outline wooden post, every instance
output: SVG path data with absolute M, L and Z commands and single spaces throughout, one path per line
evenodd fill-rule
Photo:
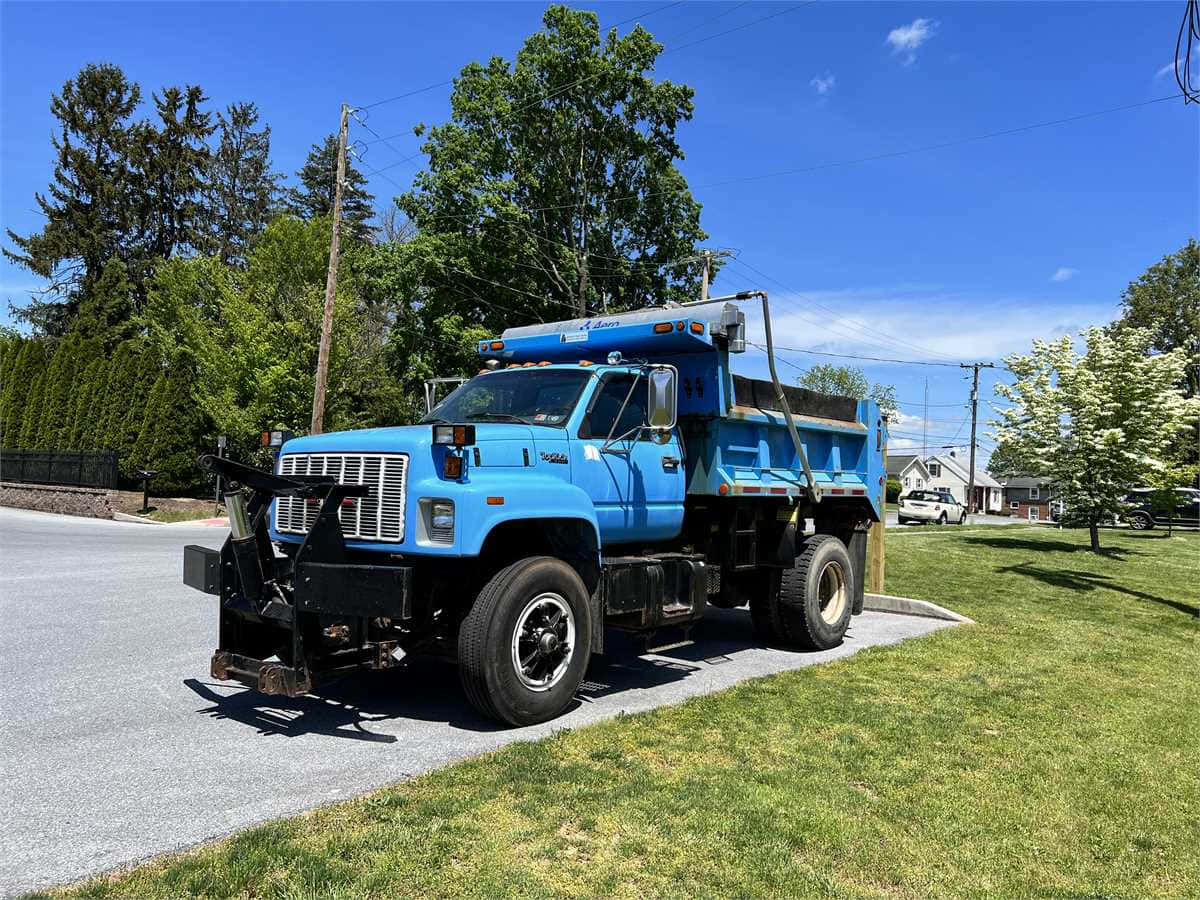
M 326 290 L 314 391 L 313 407 L 310 433 L 322 434 L 325 404 L 326 386 L 338 268 L 339 238 L 345 175 L 349 106 L 342 103 L 340 122 L 332 228 Z
M 867 562 L 868 568 L 867 593 L 883 593 L 885 578 L 885 524 L 886 520 L 887 448 L 885 443 L 883 447 L 883 461 L 884 483 L 880 490 L 880 507 L 883 512 L 883 520 L 871 524 L 868 533 Z

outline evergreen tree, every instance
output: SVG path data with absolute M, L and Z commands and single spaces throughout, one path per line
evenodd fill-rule
M 108 260 L 95 284 L 81 300 L 73 328 L 75 332 L 86 338 L 100 338 L 110 347 L 130 337 L 136 332 L 138 325 L 135 316 L 135 287 L 129 278 L 126 266 L 120 258 L 114 256 Z
M 70 418 L 62 433 L 62 443 L 65 448 L 78 450 L 92 449 L 85 444 L 85 438 L 96 415 L 96 403 L 103 386 L 103 381 L 107 368 L 107 359 L 101 355 L 99 341 L 90 341 L 85 344 L 80 354 L 79 369 L 83 372 L 78 381 L 72 398 Z
M 113 353 L 101 395 L 97 400 L 97 414 L 86 440 L 94 449 L 118 449 L 117 441 L 120 431 L 120 425 L 128 411 L 129 399 L 136 379 L 140 357 L 140 345 L 136 340 L 122 342 Z
M 3 356 L 0 360 L 0 447 L 9 447 L 10 422 L 15 413 L 18 417 L 23 401 L 24 392 L 28 387 L 28 381 L 22 381 L 24 362 L 30 350 L 31 342 L 18 337 L 3 341 Z M 18 383 L 23 386 L 18 390 Z
M 24 340 L 22 349 L 16 360 L 12 374 L 4 386 L 4 412 L 2 442 L 3 446 L 13 448 L 29 448 L 30 445 L 22 443 L 22 428 L 26 411 L 30 405 L 34 385 L 45 369 L 47 357 L 45 345 L 42 340 Z
M 70 428 L 71 400 L 79 374 L 78 361 L 82 342 L 78 335 L 70 334 L 59 343 L 48 366 L 41 401 L 42 407 L 39 427 L 34 448 L 39 449 L 64 449 L 62 433 L 65 427 Z
M 214 129 L 210 113 L 201 110 L 201 104 L 207 100 L 199 86 L 185 88 L 169 87 L 153 97 L 159 121 L 158 127 L 145 126 L 139 133 L 144 137 L 137 144 L 138 172 L 141 188 L 139 217 L 140 241 L 145 253 L 141 261 L 145 268 L 133 273 L 135 281 L 141 285 L 154 262 L 203 245 L 205 216 L 203 206 L 206 173 L 210 154 L 206 142 Z
M 255 103 L 236 103 L 229 106 L 226 114 L 218 113 L 219 144 L 209 161 L 207 176 L 207 237 L 206 252 L 217 255 L 226 265 L 244 266 L 252 243 L 265 229 L 275 210 L 280 177 L 270 171 L 270 127 L 254 130 L 260 118 Z
M 105 264 L 121 250 L 133 219 L 136 194 L 131 189 L 129 161 L 131 133 L 129 118 L 140 101 L 140 90 L 116 65 L 87 65 L 74 79 L 66 82 L 61 93 L 52 96 L 51 111 L 60 124 L 60 133 L 51 139 L 57 158 L 48 195 L 35 194 L 35 200 L 46 222 L 41 231 L 24 237 L 7 230 L 17 250 L 3 249 L 4 255 L 49 281 L 49 289 L 15 314 L 44 334 L 61 335 L 68 331 L 80 301 L 100 277 Z
M 153 402 L 152 392 L 160 377 L 162 371 L 150 353 L 141 352 L 131 359 L 128 368 L 129 379 L 119 405 L 114 411 L 111 430 L 108 435 L 107 448 L 117 450 L 121 474 L 127 479 L 136 479 L 136 471 L 144 465 L 145 460 L 137 458 L 149 448 L 138 448 L 144 424 Z
M 22 449 L 36 449 L 40 431 L 43 393 L 47 377 L 47 371 L 44 367 L 35 374 L 28 391 L 15 446 Z
M 165 373 L 158 375 L 146 400 L 143 413 L 138 419 L 137 438 L 121 461 L 122 473 L 128 477 L 136 477 L 136 470 L 144 468 L 154 469 L 153 450 L 159 435 L 160 423 L 167 410 L 167 398 L 171 388 L 171 379 Z
M 156 471 L 155 483 L 161 493 L 175 493 L 191 490 L 201 477 L 197 467 L 197 447 L 201 444 L 203 427 L 202 415 L 192 396 L 194 378 L 191 364 L 181 354 L 168 373 L 161 377 L 156 385 L 152 403 L 148 405 L 146 424 L 139 442 L 138 457 L 144 456 L 150 468 Z
M 303 167 L 296 173 L 301 185 L 288 191 L 288 210 L 301 219 L 309 220 L 331 216 L 335 200 L 338 141 L 336 135 L 330 135 L 320 144 L 313 144 Z M 366 242 L 371 237 L 372 229 L 368 223 L 373 214 L 374 197 L 366 189 L 367 179 L 346 159 L 342 209 L 343 222 L 342 233 L 355 242 Z

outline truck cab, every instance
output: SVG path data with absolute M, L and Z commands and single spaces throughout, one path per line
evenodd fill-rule
M 653 635 L 670 630 L 688 631 L 709 606 L 747 606 L 764 641 L 818 650 L 837 645 L 861 603 L 867 528 L 881 513 L 883 424 L 871 402 L 831 397 L 733 375 L 728 355 L 745 351 L 745 314 L 732 302 L 716 302 L 514 328 L 478 346 L 481 368 L 417 424 L 302 437 L 284 444 L 274 473 L 255 472 L 225 460 L 207 464 L 245 488 L 228 496 L 232 534 L 221 551 L 186 548 L 185 582 L 221 597 L 219 641 L 211 671 L 272 693 L 304 694 L 330 672 L 354 666 L 390 668 L 402 653 L 433 653 L 457 659 L 465 694 L 483 713 L 514 725 L 542 721 L 569 706 L 592 654 L 603 652 L 606 627 Z

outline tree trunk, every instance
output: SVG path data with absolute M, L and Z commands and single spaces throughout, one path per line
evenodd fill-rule
M 1096 520 L 1092 520 L 1089 524 L 1090 543 L 1092 552 L 1096 553 L 1100 553 L 1101 550 L 1099 540 L 1098 522 Z

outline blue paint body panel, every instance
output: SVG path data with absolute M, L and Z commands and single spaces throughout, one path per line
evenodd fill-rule
M 702 315 L 683 309 L 658 310 L 515 329 L 479 345 L 480 355 L 503 366 L 529 366 L 530 377 L 548 369 L 582 369 L 591 375 L 563 427 L 477 421 L 475 445 L 459 450 L 433 444 L 431 425 L 370 429 L 299 438 L 285 444 L 281 453 L 400 453 L 408 455 L 403 538 L 397 543 L 347 540 L 351 548 L 408 556 L 465 557 L 477 555 L 491 531 L 504 522 L 535 519 L 577 522 L 592 531 L 597 546 L 666 544 L 681 533 L 687 496 L 763 495 L 777 500 L 800 496 L 807 482 L 781 412 L 736 405 L 729 349 L 739 348 L 744 321 L 726 310 Z M 866 505 L 872 518 L 882 519 L 886 429 L 874 402 L 858 401 L 854 422 L 797 415 L 794 420 L 824 503 L 853 502 Z M 679 425 L 665 444 L 631 436 L 604 449 L 604 438 L 586 436 L 583 427 L 589 406 L 608 376 L 644 373 L 643 368 L 624 360 L 645 360 L 677 369 Z M 431 500 L 453 501 L 456 522 L 452 542 L 433 541 L 423 525 Z M 463 477 L 449 480 L 442 475 L 446 453 L 463 455 Z M 299 543 L 303 536 L 277 532 L 273 513 L 271 537 L 278 541 Z M 624 358 L 611 366 L 604 362 L 615 350 Z

